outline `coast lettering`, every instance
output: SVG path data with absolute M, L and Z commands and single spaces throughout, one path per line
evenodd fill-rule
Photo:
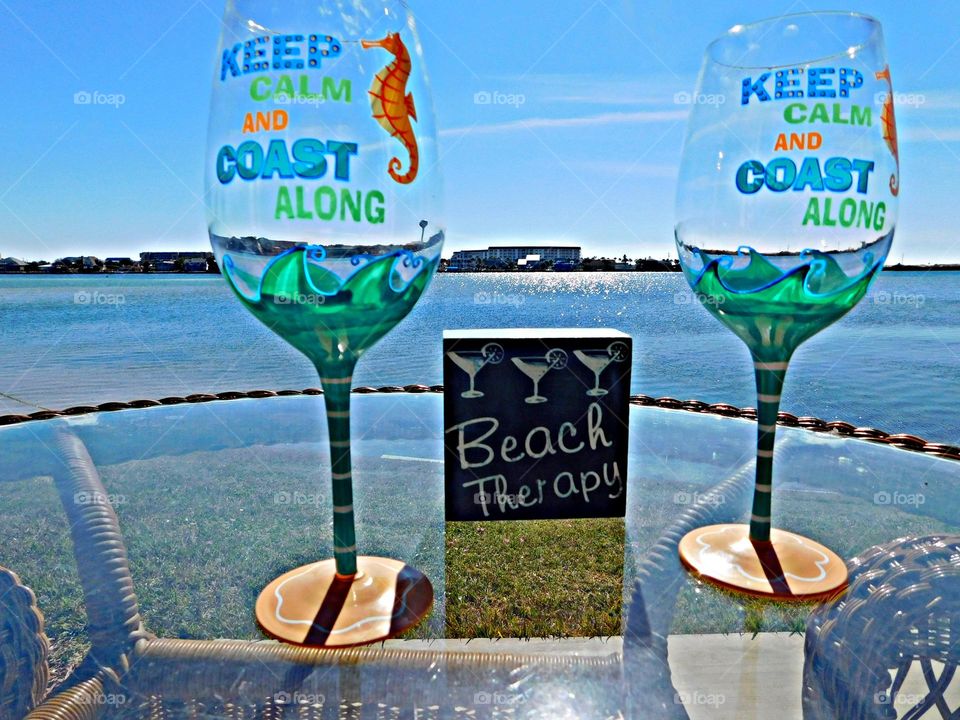
M 236 147 L 225 145 L 219 150 L 216 160 L 216 173 L 221 184 L 230 184 L 238 175 L 242 180 L 271 179 L 275 176 L 285 179 L 301 178 L 306 179 L 318 179 L 324 177 L 328 169 L 328 155 L 333 161 L 335 179 L 342 181 L 350 181 L 350 158 L 358 154 L 359 148 L 357 143 L 333 140 L 323 141 L 313 138 L 302 138 L 295 141 L 289 151 L 285 139 L 273 139 L 265 150 L 259 142 L 248 140 Z
M 803 159 L 799 168 L 794 160 L 788 157 L 778 157 L 765 165 L 758 160 L 749 160 L 741 164 L 737 171 L 735 180 L 738 191 L 746 195 L 756 194 L 764 187 L 773 192 L 800 191 L 844 193 L 852 189 L 859 194 L 867 194 L 870 175 L 876 165 L 873 161 L 835 157 L 828 158 L 821 169 L 819 158 L 812 156 Z M 864 199 L 845 198 L 835 206 L 832 199 L 813 196 L 809 201 L 801 224 L 821 227 L 864 228 L 882 231 L 885 224 L 886 206 L 883 201 L 870 202 Z M 784 140 L 782 135 L 778 145 Z
M 765 164 L 758 160 L 748 160 L 741 164 L 737 171 L 735 179 L 737 189 L 744 194 L 755 194 L 765 187 L 774 192 L 782 192 L 787 190 L 802 191 L 808 189 L 815 192 L 846 192 L 856 184 L 856 192 L 862 194 L 868 193 L 869 177 L 874 168 L 874 162 L 863 159 L 850 159 L 842 157 L 832 157 L 825 160 L 822 170 L 819 157 L 811 156 L 803 159 L 799 169 L 794 160 L 788 157 L 779 157 Z
M 244 181 L 282 179 L 319 180 L 327 175 L 332 166 L 333 178 L 342 183 L 350 182 L 351 159 L 359 153 L 358 143 L 333 140 L 322 141 L 315 138 L 302 138 L 295 141 L 289 149 L 284 139 L 275 138 L 265 147 L 255 140 L 248 140 L 235 147 L 231 145 L 222 146 L 216 157 L 216 173 L 221 185 L 231 184 L 237 177 Z M 371 224 L 384 224 L 386 217 L 386 196 L 376 189 L 362 191 L 343 186 L 320 185 L 307 188 L 302 185 L 289 186 L 283 183 L 278 187 L 274 213 L 275 220 L 364 221 Z M 254 132 L 265 128 L 279 129 L 289 121 L 286 112 L 278 110 L 271 114 L 262 113 L 248 114 L 244 124 L 244 132 Z

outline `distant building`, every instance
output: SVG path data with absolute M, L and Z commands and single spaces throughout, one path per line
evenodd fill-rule
M 160 262 L 193 259 L 205 259 L 214 255 L 209 251 L 152 251 L 150 252 L 140 252 L 140 258 L 141 262 Z
M 134 260 L 128 257 L 110 257 L 105 259 L 104 263 L 106 268 L 111 270 L 122 269 L 131 269 L 137 264 Z
M 484 250 L 467 250 L 455 251 L 450 261 L 450 265 L 463 269 L 475 269 L 482 266 L 493 267 L 514 267 L 536 263 L 559 262 L 577 266 L 581 260 L 581 246 L 491 246 Z
M 202 273 L 207 272 L 208 266 L 207 258 L 191 258 L 185 260 L 183 264 L 183 271 L 189 273 Z
M 207 251 L 151 251 L 140 253 L 140 264 L 144 271 L 163 272 L 176 272 L 184 270 L 187 262 L 199 260 L 203 262 L 203 271 L 206 270 L 208 258 L 212 258 L 214 253 Z M 190 272 L 197 272 L 196 269 Z
M 0 258 L 0 272 L 10 273 L 11 272 L 23 272 L 28 263 L 20 259 L 12 257 Z
M 53 264 L 53 270 L 56 272 L 101 272 L 103 267 L 103 262 L 98 258 L 94 256 L 70 256 L 56 260 Z

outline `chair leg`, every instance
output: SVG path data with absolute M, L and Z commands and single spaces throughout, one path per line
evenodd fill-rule
M 110 503 L 94 463 L 82 441 L 66 427 L 56 430 L 55 443 L 65 465 L 53 475 L 55 484 L 70 525 L 75 557 L 86 605 L 88 634 L 92 645 L 90 654 L 97 667 L 108 668 L 121 676 L 129 669 L 129 658 L 138 639 L 153 637 L 144 629 L 135 594 L 124 542 L 116 514 Z
M 107 705 L 105 701 L 104 686 L 100 677 L 94 677 L 76 685 L 56 695 L 34 709 L 30 714 L 26 716 L 26 720 L 95 720 L 103 716 Z

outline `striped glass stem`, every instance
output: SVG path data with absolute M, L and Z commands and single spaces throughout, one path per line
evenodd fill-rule
M 760 360 L 754 357 L 754 362 L 757 393 L 757 448 L 755 489 L 750 526 L 750 538 L 755 541 L 768 542 L 770 538 L 773 456 L 777 420 L 782 389 L 788 366 L 788 360 Z
M 320 372 L 325 401 L 329 435 L 333 496 L 334 555 L 337 575 L 352 576 L 357 573 L 357 560 L 352 485 L 352 471 L 350 447 L 350 397 L 353 366 L 337 369 L 342 371 L 334 373 L 328 368 Z

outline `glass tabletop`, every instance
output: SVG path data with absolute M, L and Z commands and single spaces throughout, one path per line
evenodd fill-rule
M 800 717 L 802 643 L 818 604 L 779 604 L 737 596 L 694 579 L 678 563 L 675 544 L 685 531 L 702 524 L 743 521 L 747 516 L 753 481 L 755 422 L 716 415 L 631 406 L 626 516 L 613 564 L 622 568 L 622 601 L 605 639 L 519 642 L 505 617 L 502 632 L 488 622 L 484 636 L 505 638 L 498 643 L 463 643 L 461 618 L 478 600 L 464 597 L 467 571 L 450 542 L 461 530 L 444 522 L 442 398 L 436 394 L 355 395 L 353 425 L 358 544 L 362 553 L 397 558 L 421 569 L 433 582 L 436 605 L 426 622 L 386 648 L 412 651 L 404 667 L 423 700 L 466 693 L 465 717 L 631 717 L 638 706 L 649 717 L 763 717 L 762 708 L 774 705 L 783 717 Z M 50 639 L 53 680 L 63 680 L 81 664 L 92 643 L 84 606 L 99 589 L 84 581 L 78 528 L 70 510 L 104 500 L 116 511 L 140 613 L 147 630 L 158 638 L 263 640 L 251 610 L 261 588 L 280 572 L 331 555 L 332 519 L 322 397 L 298 396 L 185 404 L 23 423 L 0 429 L 0 562 L 35 592 Z M 960 527 L 960 463 L 834 434 L 782 427 L 779 432 L 774 499 L 777 525 L 813 538 L 849 558 L 904 536 L 949 535 Z M 336 688 L 308 695 L 327 681 L 299 673 L 291 691 L 289 669 L 303 659 L 271 658 L 287 669 L 267 675 L 264 687 L 300 693 L 321 715 L 351 698 L 398 691 L 367 678 L 360 688 L 343 688 L 343 657 L 356 669 L 365 651 L 327 655 L 341 670 Z M 89 488 L 60 480 L 77 470 L 64 452 L 65 441 L 88 451 L 106 496 L 91 499 Z M 262 659 L 212 654 L 204 660 L 228 675 L 208 684 L 238 688 L 229 673 L 249 678 L 268 664 Z M 490 548 L 507 567 L 539 561 L 493 534 Z M 167 683 L 182 663 L 175 657 L 161 674 L 157 660 L 136 665 L 152 683 Z M 463 676 L 416 653 L 442 650 L 473 671 Z M 370 651 L 368 666 L 387 665 L 386 678 L 399 678 L 398 656 Z M 209 688 L 216 700 L 183 713 L 222 715 L 223 689 Z M 705 643 L 720 643 L 709 661 L 700 655 Z M 580 589 L 568 599 L 573 608 L 586 603 Z M 420 717 L 448 717 L 441 710 Z M 202 679 L 191 691 L 202 696 Z

